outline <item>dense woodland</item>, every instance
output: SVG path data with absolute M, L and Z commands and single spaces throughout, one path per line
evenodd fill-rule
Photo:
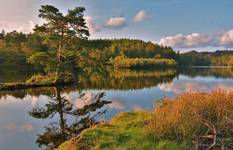
M 131 59 L 135 59 L 147 62 L 147 58 L 152 59 L 155 61 L 159 59 L 175 59 L 177 56 L 176 52 L 170 47 L 165 47 L 154 44 L 150 42 L 145 42 L 141 40 L 121 39 L 114 39 L 112 40 L 80 40 L 74 41 L 73 45 L 78 51 L 82 51 L 84 55 L 89 55 L 89 57 L 92 57 L 97 60 L 101 60 L 101 62 L 108 64 L 116 58 L 123 55 L 126 60 L 130 61 Z M 55 53 L 55 48 L 50 48 L 45 44 L 43 43 L 44 41 L 43 37 L 38 33 L 36 32 L 28 34 L 23 33 L 14 31 L 9 33 L 1 32 L 0 39 L 0 47 L 1 59 L 0 57 L 1 64 L 10 65 L 17 64 L 21 64 L 25 65 L 29 63 L 36 65 L 36 66 L 43 65 L 43 59 L 47 61 L 46 57 Z M 52 62 L 52 56 L 48 59 Z M 18 58 L 15 60 L 13 59 Z
M 233 51 L 227 50 L 218 50 L 214 52 L 201 52 L 191 51 L 186 53 L 180 54 L 178 59 L 177 59 L 180 65 L 197 66 L 233 66 Z
M 142 67 L 145 66 L 161 66 L 165 65 L 166 66 L 170 64 L 172 66 L 177 64 L 183 66 L 192 66 L 190 65 L 199 66 L 206 66 L 210 65 L 221 66 L 233 66 L 233 51 L 223 50 L 225 51 L 207 52 L 199 52 L 193 51 L 185 53 L 180 54 L 175 52 L 171 47 L 166 47 L 160 46 L 151 42 L 145 42 L 141 40 L 121 39 L 114 39 L 112 40 L 78 40 L 74 42 L 73 46 L 78 50 L 83 52 L 82 54 L 86 56 L 88 55 L 93 61 L 95 60 L 104 64 L 112 64 L 115 66 L 125 67 L 138 66 Z M 26 67 L 43 67 L 49 69 L 54 68 L 56 60 L 52 57 L 55 53 L 55 48 L 49 48 L 44 42 L 43 36 L 36 32 L 31 33 L 27 34 L 20 32 L 15 31 L 7 33 L 3 30 L 0 35 L 0 59 L 1 67 L 17 66 Z

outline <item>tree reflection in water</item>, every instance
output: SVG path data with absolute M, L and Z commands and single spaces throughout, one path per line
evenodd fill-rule
M 84 106 L 81 108 L 77 109 L 70 100 L 62 96 L 61 95 L 61 88 L 57 87 L 55 89 L 55 96 L 51 98 L 53 100 L 48 103 L 43 106 L 45 107 L 37 107 L 32 109 L 29 113 L 33 118 L 42 119 L 49 119 L 53 118 L 57 113 L 59 117 L 59 122 L 54 122 L 45 127 L 45 131 L 41 134 L 38 135 L 36 142 L 39 147 L 44 146 L 48 149 L 53 149 L 59 146 L 60 144 L 76 135 L 80 134 L 81 131 L 94 125 L 98 123 L 98 119 L 106 112 L 106 109 L 100 109 L 104 106 L 112 102 L 110 102 L 102 99 L 106 93 L 100 93 L 96 94 L 93 98 L 93 102 Z M 85 97 L 86 93 L 80 93 L 80 100 Z

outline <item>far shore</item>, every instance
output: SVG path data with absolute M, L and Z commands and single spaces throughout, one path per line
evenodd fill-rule
M 42 84 L 37 84 L 21 83 L 0 83 L 0 91 L 11 91 L 25 89 L 37 88 L 44 87 L 53 87 L 60 86 L 71 85 L 74 83 L 68 82 L 64 82 L 62 83 L 58 83 Z
M 189 67 L 198 68 L 233 68 L 233 66 L 191 66 Z

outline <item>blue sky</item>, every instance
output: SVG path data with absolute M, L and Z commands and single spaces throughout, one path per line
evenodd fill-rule
M 4 4 L 0 6 L 0 29 L 3 28 L 9 31 L 15 29 L 22 31 L 29 32 L 34 24 L 41 22 L 37 17 L 39 5 L 46 4 L 50 4 L 54 5 L 64 12 L 66 12 L 68 8 L 72 8 L 78 6 L 84 6 L 87 10 L 85 13 L 86 19 L 92 33 L 91 38 L 128 38 L 141 39 L 147 41 L 152 41 L 157 43 L 174 47 L 177 50 L 187 50 L 196 49 L 200 51 L 207 50 L 212 50 L 228 48 L 233 48 L 233 1 L 231 0 L 150 0 L 7 0 Z

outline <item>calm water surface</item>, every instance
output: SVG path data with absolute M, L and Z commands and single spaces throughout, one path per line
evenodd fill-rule
M 87 79 L 83 79 L 78 87 L 54 88 L 46 88 L 22 90 L 12 92 L 0 91 L 0 142 L 1 150 L 26 150 L 47 149 L 58 145 L 66 139 L 78 134 L 82 128 L 85 128 L 85 121 L 93 119 L 96 120 L 109 119 L 120 112 L 146 110 L 152 110 L 156 102 L 160 100 L 164 97 L 173 97 L 180 94 L 191 91 L 209 92 L 216 89 L 224 89 L 229 90 L 233 89 L 233 70 L 229 68 L 188 68 L 179 70 L 147 71 L 133 71 L 115 72 L 107 76 L 101 77 L 91 77 Z M 8 80 L 8 75 L 2 75 L 0 79 L 1 82 Z M 101 92 L 106 93 L 102 100 L 97 100 L 102 96 Z M 20 80 L 24 80 L 21 76 Z M 109 105 L 107 101 L 111 102 Z M 12 81 L 11 77 L 9 80 Z

